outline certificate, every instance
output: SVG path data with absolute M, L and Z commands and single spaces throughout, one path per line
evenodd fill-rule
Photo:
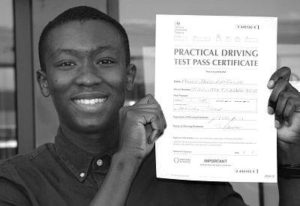
M 274 117 L 267 114 L 268 99 L 271 91 L 267 88 L 268 80 L 276 68 L 277 38 L 277 19 L 270 17 L 199 16 L 157 15 L 156 20 L 155 96 L 164 112 L 168 126 L 163 135 L 156 143 L 156 161 L 157 177 L 164 178 L 187 180 L 243 182 L 277 182 L 277 145 L 276 130 L 274 126 Z

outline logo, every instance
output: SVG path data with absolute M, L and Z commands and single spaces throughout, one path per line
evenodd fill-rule
M 187 30 L 183 24 L 178 20 L 174 21 L 174 26 L 175 34 L 184 34 Z
M 175 21 L 175 26 L 180 26 L 180 21 Z

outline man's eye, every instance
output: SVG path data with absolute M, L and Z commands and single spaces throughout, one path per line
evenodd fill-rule
M 73 62 L 62 62 L 57 65 L 60 67 L 69 67 L 77 65 Z
M 116 62 L 114 60 L 110 59 L 101 59 L 97 61 L 97 64 L 104 65 L 108 65 L 113 64 Z

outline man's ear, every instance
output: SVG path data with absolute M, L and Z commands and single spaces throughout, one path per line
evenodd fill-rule
M 127 77 L 126 88 L 129 92 L 130 91 L 133 89 L 134 83 L 136 72 L 136 66 L 133 64 L 129 64 L 127 67 L 126 77 Z
M 37 79 L 41 92 L 44 97 L 48 97 L 50 95 L 50 91 L 48 86 L 48 82 L 46 77 L 46 73 L 44 71 L 40 70 L 39 69 L 36 73 L 37 75 Z

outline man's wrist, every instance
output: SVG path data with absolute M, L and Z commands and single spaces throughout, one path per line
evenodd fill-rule
M 278 167 L 278 176 L 282 178 L 288 179 L 292 179 L 296 178 L 299 179 L 300 177 L 300 164 L 279 164 Z
M 119 151 L 114 154 L 112 158 L 112 164 L 118 165 L 122 167 L 128 165 L 133 168 L 138 168 L 142 162 L 143 159 L 135 156 L 127 152 L 121 151 Z
M 281 165 L 300 165 L 300 152 L 299 154 L 300 149 L 300 145 L 285 143 L 281 141 L 279 141 L 278 144 L 278 164 Z

